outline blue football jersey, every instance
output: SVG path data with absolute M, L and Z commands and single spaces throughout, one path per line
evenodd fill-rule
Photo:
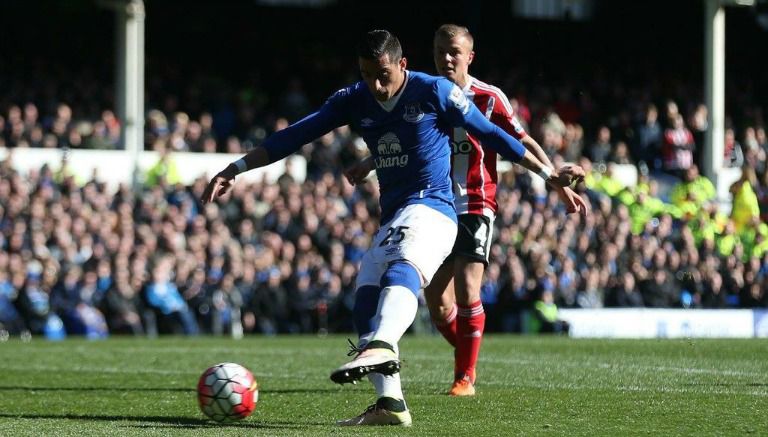
M 388 222 L 398 209 L 410 204 L 423 204 L 435 209 L 456 220 L 451 183 L 449 133 L 452 127 L 464 127 L 503 156 L 516 161 L 523 157 L 524 149 L 519 142 L 488 121 L 456 85 L 444 78 L 408 71 L 405 84 L 392 110 L 385 110 L 362 81 L 338 91 L 315 113 L 270 137 L 264 144 L 272 162 L 281 159 L 314 139 L 339 126 L 349 124 L 363 137 L 373 157 L 380 186 L 381 197 L 382 223 Z

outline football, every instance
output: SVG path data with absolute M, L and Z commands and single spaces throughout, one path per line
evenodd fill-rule
M 249 416 L 254 410 L 258 401 L 258 388 L 256 380 L 248 369 L 236 363 L 220 363 L 209 368 L 200 376 L 197 387 L 198 401 L 200 409 L 206 416 L 215 421 L 225 423 L 243 419 Z

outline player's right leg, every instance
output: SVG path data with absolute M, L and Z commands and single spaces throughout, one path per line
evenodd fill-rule
M 429 310 L 431 318 L 436 328 L 453 347 L 456 347 L 457 327 L 456 319 L 457 315 L 457 310 L 454 291 L 454 272 L 453 261 L 450 257 L 441 266 L 434 276 L 431 282 L 424 290 L 424 294 L 427 306 Z
M 388 365 L 398 358 L 398 342 L 415 318 L 418 302 L 416 297 L 422 287 L 428 283 L 450 252 L 456 233 L 456 223 L 438 211 L 423 205 L 409 205 L 398 212 L 393 220 L 381 229 L 363 260 L 358 280 L 358 291 L 365 285 L 380 285 L 380 294 L 375 314 L 371 319 L 372 332 L 360 338 L 367 341 L 357 358 L 338 369 L 333 375 L 358 377 L 367 373 L 377 392 L 377 402 L 357 417 L 339 422 L 340 425 L 371 425 L 392 424 L 406 426 L 410 425 L 411 419 L 402 394 L 399 372 L 399 359 L 395 368 Z
M 393 368 L 390 364 L 393 357 L 389 357 L 385 354 L 382 362 L 376 361 L 380 355 L 375 353 L 377 348 L 368 348 L 378 323 L 377 311 L 381 292 L 380 285 L 359 285 L 368 278 L 377 276 L 376 269 L 367 269 L 363 267 L 358 277 L 358 288 L 355 295 L 354 318 L 355 326 L 359 335 L 358 345 L 352 349 L 351 353 L 358 353 L 354 360 L 344 366 L 346 373 L 358 368 L 349 364 L 359 362 L 360 357 L 367 362 L 365 371 L 378 371 L 374 373 L 368 373 L 368 377 L 375 387 L 377 395 L 377 402 L 371 405 L 361 414 L 352 418 L 338 421 L 337 425 L 346 426 L 386 425 L 410 426 L 412 422 L 411 416 L 404 399 L 401 386 L 399 374 L 385 375 L 378 372 L 388 372 Z M 394 359 L 397 360 L 397 347 L 394 345 Z M 338 369 L 331 377 L 335 382 L 337 378 Z M 398 370 L 400 361 L 395 361 Z M 368 264 L 368 268 L 377 266 Z
M 352 353 L 357 353 L 356 358 L 337 369 L 330 377 L 335 382 L 355 382 L 366 373 L 375 387 L 377 398 L 376 402 L 368 407 L 364 412 L 357 416 L 336 422 L 341 426 L 391 425 L 406 426 L 412 425 L 412 419 L 404 399 L 399 372 L 398 348 L 396 342 L 390 343 L 373 339 L 374 334 L 378 329 L 381 322 L 381 307 L 390 297 L 392 278 L 399 270 L 403 270 L 403 265 L 396 265 L 384 273 L 381 284 L 384 288 L 369 285 L 360 286 L 357 291 L 354 311 L 355 325 L 360 337 L 357 347 L 353 348 Z M 365 273 L 357 279 L 366 278 Z
M 331 379 L 338 383 L 354 382 L 372 372 L 391 375 L 401 370 L 397 352 L 397 344 L 415 318 L 418 307 L 417 295 L 422 287 L 422 277 L 418 270 L 409 261 L 399 260 L 389 264 L 381 278 L 378 306 L 370 324 L 373 330 L 364 348 L 357 349 L 358 355 L 351 361 L 341 366 L 331 374 Z M 364 286 L 359 288 L 356 304 L 360 301 L 360 292 L 373 287 Z M 356 320 L 361 312 L 356 309 Z
M 371 342 L 374 332 L 379 327 L 380 319 L 379 310 L 382 292 L 381 279 L 386 271 L 386 265 L 376 261 L 370 249 L 363 257 L 357 279 L 357 284 L 353 314 L 355 327 L 358 333 L 359 340 L 357 346 L 352 348 L 349 355 L 354 355 L 353 359 L 334 370 L 330 377 L 332 381 L 339 384 L 354 383 L 363 378 L 369 373 L 374 372 L 390 375 L 399 371 L 400 365 L 393 345 Z

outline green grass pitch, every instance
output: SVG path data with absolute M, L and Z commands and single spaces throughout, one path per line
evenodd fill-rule
M 369 382 L 336 387 L 328 378 L 331 370 L 347 359 L 345 337 L 249 337 L 240 341 L 216 338 L 115 339 L 94 342 L 75 340 L 53 343 L 36 339 L 27 344 L 16 340 L 0 343 L 0 436 L 41 435 L 281 435 L 431 435 L 435 436 L 478 435 L 613 435 L 768 435 L 768 340 L 578 340 L 562 338 L 486 336 L 479 366 L 478 396 L 471 398 L 451 398 L 445 395 L 452 378 L 451 350 L 441 338 L 432 336 L 408 336 L 401 342 L 402 376 L 407 400 L 415 422 L 411 429 L 334 427 L 334 420 L 357 415 L 375 399 Z M 261 387 L 258 408 L 250 418 L 232 425 L 219 425 L 205 419 L 196 406 L 195 387 L 199 374 L 210 365 L 228 360 L 251 368 Z

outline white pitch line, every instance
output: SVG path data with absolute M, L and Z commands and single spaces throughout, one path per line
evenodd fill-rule
M 719 369 L 707 369 L 687 367 L 659 366 L 626 365 L 611 363 L 584 361 L 577 363 L 560 361 L 551 366 L 559 368 L 563 367 L 583 369 L 596 368 L 620 371 L 633 370 L 642 371 L 673 372 L 693 374 L 708 374 L 725 376 L 764 377 L 766 373 L 748 372 L 735 370 Z M 488 363 L 518 365 L 534 365 L 540 367 L 548 365 L 543 359 L 534 360 L 516 358 L 504 359 L 480 357 L 480 363 Z M 408 359 L 432 361 L 444 361 L 446 357 L 439 357 L 432 355 L 409 355 L 402 357 L 405 363 Z

